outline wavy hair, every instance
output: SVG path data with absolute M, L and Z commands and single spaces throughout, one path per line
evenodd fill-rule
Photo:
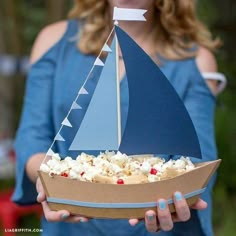
M 156 44 L 156 51 L 165 58 L 172 59 L 182 59 L 196 56 L 196 51 L 192 50 L 197 44 L 213 51 L 222 44 L 219 39 L 213 39 L 210 32 L 203 23 L 199 21 L 196 15 L 195 0 L 155 0 L 156 27 L 154 29 Z M 82 21 L 83 25 L 78 44 L 79 49 L 84 53 L 97 55 L 100 51 L 107 37 L 113 26 L 112 24 L 111 15 L 109 8 L 109 4 L 107 0 L 75 0 L 74 6 L 70 12 L 68 17 L 78 19 Z

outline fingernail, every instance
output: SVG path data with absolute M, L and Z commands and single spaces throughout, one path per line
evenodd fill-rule
M 165 210 L 166 206 L 166 205 L 165 201 L 159 201 L 158 205 L 161 210 Z
M 60 217 L 63 219 L 65 219 L 69 217 L 69 214 L 65 213 Z
M 148 221 L 152 221 L 154 219 L 154 215 L 147 215 L 147 219 Z
M 78 220 L 82 223 L 86 222 L 87 221 L 83 218 L 81 218 Z
M 39 192 L 37 196 L 37 200 L 38 199 L 41 197 L 41 193 Z
M 182 199 L 182 194 L 179 192 L 175 192 L 174 196 L 175 196 L 176 201 L 181 201 Z

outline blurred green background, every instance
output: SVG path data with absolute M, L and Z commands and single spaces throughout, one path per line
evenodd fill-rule
M 236 119 L 236 93 L 234 92 L 236 88 L 236 49 L 235 45 L 236 39 L 236 0 L 198 0 L 198 9 L 199 17 L 206 23 L 213 33 L 214 36 L 219 36 L 224 43 L 223 47 L 217 52 L 216 56 L 219 66 L 219 71 L 226 75 L 228 82 L 227 88 L 218 98 L 218 103 L 216 113 L 216 138 L 219 152 L 219 156 L 223 161 L 219 169 L 217 182 L 214 191 L 214 207 L 213 218 L 215 234 L 218 236 L 234 236 L 236 232 L 236 176 L 234 176 L 236 163 L 235 155 L 236 151 L 236 123 L 234 123 Z M 15 55 L 20 60 L 29 55 L 34 39 L 41 28 L 48 24 L 61 19 L 65 19 L 72 2 L 68 0 L 0 0 L 0 54 Z M 0 138 L 7 136 L 13 138 L 18 124 L 21 108 L 25 82 L 25 75 L 16 69 L 16 73 L 5 75 L 0 75 Z M 40 228 L 39 220 L 34 216 L 30 215 L 20 219 L 19 228 Z M 8 188 L 14 186 L 14 178 L 0 180 L 0 193 L 4 191 Z M 0 224 L 0 236 L 3 233 Z M 36 232 L 31 235 L 37 235 Z M 16 235 L 24 235 L 19 233 Z

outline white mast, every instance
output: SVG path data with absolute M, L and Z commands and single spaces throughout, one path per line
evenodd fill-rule
M 115 42 L 116 47 L 116 71 L 117 93 L 117 119 L 118 125 L 117 123 L 118 133 L 118 143 L 120 146 L 121 140 L 121 115 L 120 98 L 120 78 L 119 61 L 119 46 L 117 37 L 115 34 L 115 36 L 116 44 Z M 117 25 L 118 25 L 118 21 L 115 21 L 114 24 Z
M 129 9 L 114 7 L 113 16 L 114 24 L 118 26 L 118 20 L 125 21 L 146 21 L 144 14 L 145 14 L 147 10 L 141 9 Z M 117 90 L 117 107 L 118 123 L 117 128 L 118 126 L 118 142 L 120 146 L 121 140 L 121 117 L 120 98 L 120 84 L 119 57 L 119 44 L 117 38 L 115 34 L 116 46 L 116 70 Z

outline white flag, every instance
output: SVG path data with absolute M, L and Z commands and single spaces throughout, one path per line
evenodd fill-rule
M 53 156 L 54 154 L 53 150 L 50 148 L 46 154 L 48 156 Z
M 79 94 L 88 94 L 87 90 L 83 87 L 81 87 L 80 91 L 79 89 Z
M 108 52 L 112 52 L 111 48 L 106 44 L 105 44 L 102 49 L 102 51 Z
M 71 109 L 82 109 L 82 107 L 75 102 L 73 102 Z
M 61 141 L 65 141 L 65 139 L 58 133 L 54 139 L 54 140 Z
M 94 63 L 94 65 L 100 66 L 104 66 L 104 63 L 98 58 L 97 58 Z
M 122 8 L 114 7 L 113 16 L 113 20 L 117 20 L 117 21 L 121 20 L 128 21 L 146 21 L 144 15 L 147 11 L 148 10 L 140 9 L 134 9 Z
M 69 122 L 68 118 L 65 118 L 62 123 L 62 125 L 69 126 L 67 127 L 72 127 L 71 123 Z

